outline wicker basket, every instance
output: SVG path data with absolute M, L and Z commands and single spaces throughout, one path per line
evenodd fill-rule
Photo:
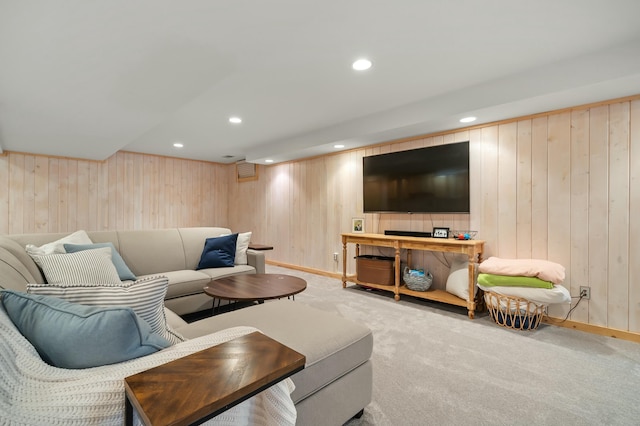
M 518 330 L 535 330 L 540 323 L 545 312 L 547 306 L 534 303 L 526 299 L 498 294 L 490 291 L 484 291 L 484 299 L 490 316 L 498 325 Z
M 403 273 L 403 279 L 407 288 L 414 291 L 425 291 L 429 289 L 432 284 L 433 280 L 432 274 L 428 271 L 421 275 L 411 275 L 409 268 L 405 266 Z

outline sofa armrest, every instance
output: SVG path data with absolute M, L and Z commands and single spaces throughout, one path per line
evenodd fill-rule
M 247 257 L 248 265 L 252 266 L 256 269 L 256 273 L 261 273 L 259 274 L 265 273 L 265 256 L 264 252 L 250 249 L 247 249 Z
M 10 252 L 2 247 L 0 247 L 0 289 L 6 289 L 26 292 L 26 287 L 27 283 L 35 281 L 25 266 Z

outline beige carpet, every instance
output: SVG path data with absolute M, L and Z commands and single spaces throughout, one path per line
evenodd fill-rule
M 395 303 L 390 293 L 364 290 L 354 284 L 343 290 L 339 280 L 268 265 L 267 272 L 284 273 L 299 276 L 307 280 L 309 288 L 296 296 L 296 301 L 341 314 L 345 317 L 368 324 L 374 335 L 373 367 L 374 371 L 373 400 L 360 420 L 351 420 L 347 425 L 633 425 L 640 424 L 640 344 L 633 343 L 543 324 L 536 331 L 514 331 L 497 326 L 485 314 L 472 321 L 467 318 L 466 309 L 406 297 Z

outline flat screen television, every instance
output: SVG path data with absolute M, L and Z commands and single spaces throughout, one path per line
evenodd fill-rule
M 470 206 L 469 193 L 469 141 L 363 157 L 363 201 L 365 213 L 469 213 Z

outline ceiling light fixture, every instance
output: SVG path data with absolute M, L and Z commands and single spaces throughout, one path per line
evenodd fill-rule
M 366 59 L 359 59 L 354 62 L 353 61 L 352 67 L 354 70 L 361 71 L 367 70 L 372 67 L 372 63 L 370 60 Z
M 235 124 L 240 124 L 242 121 L 243 120 L 239 117 L 234 116 L 229 118 L 229 122 Z
M 477 118 L 473 116 L 469 116 L 471 117 L 466 117 L 459 120 L 462 123 L 469 123 L 475 121 Z
M 346 146 L 342 144 L 336 144 L 335 143 L 334 148 L 338 149 L 343 148 Z
M 175 143 L 173 143 L 173 147 L 178 148 L 182 148 L 184 147 L 183 143 L 177 142 Z
M 265 163 L 272 163 L 275 161 L 271 159 L 267 159 L 266 158 Z

